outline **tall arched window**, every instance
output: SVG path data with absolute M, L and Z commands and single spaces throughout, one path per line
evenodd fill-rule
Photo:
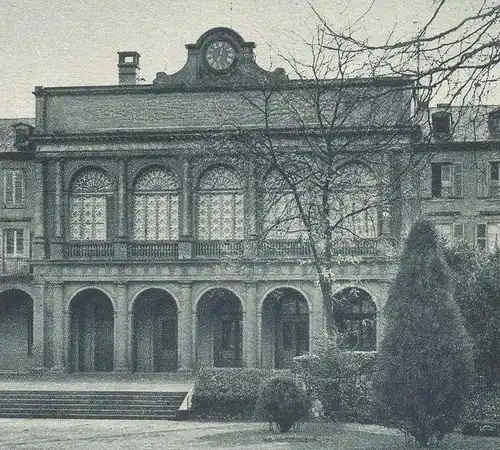
M 154 168 L 141 175 L 137 181 L 134 188 L 134 239 L 139 240 L 177 240 L 179 232 L 178 211 L 178 185 L 177 181 L 171 172 L 161 168 Z
M 238 240 L 243 239 L 244 209 L 244 184 L 237 174 L 232 170 L 226 167 L 219 166 L 211 169 L 204 174 L 200 180 L 198 196 L 198 239 L 203 240 Z
M 113 185 L 108 175 L 104 172 L 98 169 L 92 169 L 81 173 L 73 182 L 71 189 L 70 204 L 70 233 L 71 239 L 78 240 L 106 240 L 107 236 L 107 231 L 108 209 L 110 205 L 109 200 L 113 193 Z
M 293 194 L 277 171 L 273 170 L 267 176 L 264 183 L 263 202 L 263 211 L 264 215 L 263 228 L 263 232 L 267 239 L 280 240 L 298 239 L 304 236 L 305 230 L 302 220 L 299 215 L 296 200 Z
M 359 163 L 353 162 L 342 166 L 338 169 L 333 184 L 335 192 L 335 196 L 332 203 L 332 223 L 338 223 L 338 230 L 342 230 L 343 237 L 373 238 L 378 236 L 378 214 L 379 190 L 377 182 L 370 170 L 365 166 Z

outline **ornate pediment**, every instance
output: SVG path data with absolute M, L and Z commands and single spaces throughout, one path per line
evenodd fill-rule
M 182 69 L 171 75 L 159 71 L 152 85 L 159 88 L 210 88 L 225 87 L 229 88 L 246 87 L 258 87 L 266 84 L 273 80 L 286 80 L 287 77 L 283 69 L 277 69 L 272 72 L 266 70 L 257 65 L 253 51 L 255 43 L 246 41 L 237 33 L 231 29 L 220 27 L 205 32 L 194 44 L 187 44 L 188 55 L 186 63 Z

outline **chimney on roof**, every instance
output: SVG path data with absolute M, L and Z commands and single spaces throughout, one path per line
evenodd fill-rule
M 118 52 L 119 83 L 121 85 L 133 85 L 137 84 L 138 79 L 139 75 L 139 63 L 140 53 L 133 51 L 127 51 L 125 52 Z

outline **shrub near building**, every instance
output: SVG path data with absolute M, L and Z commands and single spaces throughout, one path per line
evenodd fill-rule
M 397 427 L 414 437 L 419 444 L 427 446 L 434 440 L 439 440 L 456 426 L 464 413 L 473 378 L 473 359 L 470 341 L 466 333 L 459 309 L 451 296 L 450 273 L 442 252 L 434 225 L 427 221 L 418 221 L 409 234 L 401 260 L 399 271 L 393 284 L 383 313 L 386 324 L 384 338 L 379 348 L 374 384 L 378 416 L 384 424 Z
M 278 372 L 291 375 L 291 371 L 274 371 L 252 368 L 204 368 L 199 372 L 194 386 L 191 409 L 196 416 L 204 418 L 227 419 L 249 419 L 253 418 L 254 409 L 259 393 L 262 382 Z

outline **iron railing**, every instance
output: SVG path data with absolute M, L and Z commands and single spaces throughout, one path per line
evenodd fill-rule
M 195 241 L 193 244 L 193 257 L 200 257 L 213 258 L 232 257 L 243 256 L 244 252 L 244 241 L 223 241 L 211 240 L 209 241 Z
M 178 242 L 174 241 L 170 241 L 166 242 L 132 242 L 128 244 L 128 249 L 127 253 L 129 258 L 150 259 L 177 259 L 179 256 L 179 249 Z
M 87 242 L 67 243 L 63 244 L 63 257 L 69 259 L 114 258 L 114 247 L 112 243 L 96 241 L 92 242 Z

